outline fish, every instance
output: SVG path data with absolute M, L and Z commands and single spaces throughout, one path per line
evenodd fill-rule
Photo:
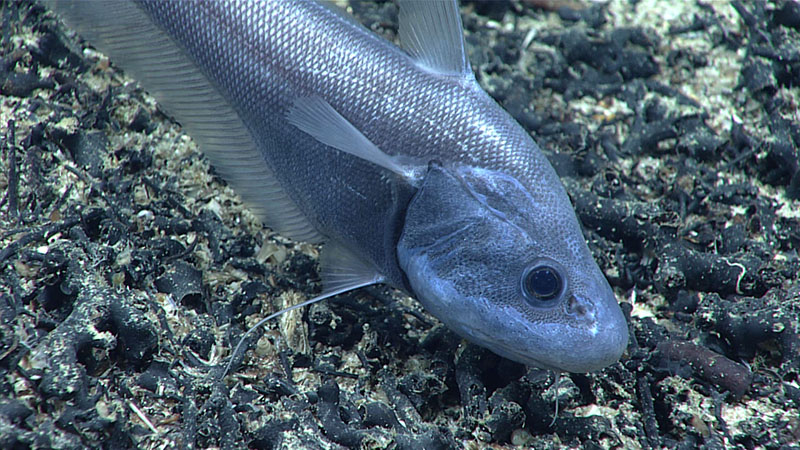
M 458 335 L 501 356 L 529 366 L 561 372 L 593 372 L 619 361 L 628 343 L 628 326 L 612 289 L 591 254 L 564 186 L 534 139 L 478 85 L 468 60 L 457 1 L 397 1 L 399 46 L 375 34 L 333 4 L 304 0 L 92 1 L 59 0 L 48 4 L 64 21 L 133 77 L 182 125 L 219 172 L 268 227 L 291 239 L 322 244 L 320 267 L 324 297 L 375 284 L 386 284 L 412 295 L 432 314 Z

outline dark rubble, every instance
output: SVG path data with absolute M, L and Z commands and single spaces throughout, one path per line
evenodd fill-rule
M 510 0 L 487 3 L 464 1 L 462 7 L 471 62 L 481 84 L 536 137 L 565 181 L 594 253 L 630 318 L 632 338 L 623 360 L 598 373 L 563 375 L 556 391 L 552 374 L 513 363 L 461 341 L 410 299 L 385 288 L 369 288 L 284 316 L 265 327 L 229 377 L 219 380 L 220 371 L 245 329 L 269 313 L 319 292 L 315 247 L 289 241 L 261 227 L 173 121 L 137 85 L 102 56 L 90 50 L 41 6 L 22 1 L 1 1 L 0 100 L 0 448 L 429 448 L 695 448 L 797 448 L 800 437 L 800 259 L 800 6 L 791 1 L 569 3 Z M 396 9 L 391 3 L 351 2 L 355 17 L 390 40 L 397 34 Z M 560 410 L 552 425 L 556 396 Z

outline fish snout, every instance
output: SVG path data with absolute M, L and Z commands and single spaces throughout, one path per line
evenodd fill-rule
M 565 305 L 566 312 L 579 324 L 575 338 L 574 347 L 575 351 L 563 368 L 571 372 L 590 372 L 599 370 L 619 360 L 627 346 L 629 336 L 628 331 L 628 324 L 615 298 L 612 293 L 608 298 L 603 298 L 599 301 L 592 301 L 577 295 L 570 296 Z

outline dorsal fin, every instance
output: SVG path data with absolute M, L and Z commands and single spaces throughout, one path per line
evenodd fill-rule
M 399 6 L 399 35 L 402 46 L 416 60 L 418 65 L 423 69 L 443 75 L 460 76 L 472 76 L 465 48 L 463 36 L 462 23 L 456 0 L 398 0 Z
M 261 155 L 259 147 L 237 113 L 173 40 L 149 19 L 147 14 L 132 2 L 64 0 L 48 4 L 70 25 L 140 82 L 185 128 L 214 166 L 259 217 L 265 225 L 290 238 L 312 242 L 320 242 L 322 237 L 286 193 Z

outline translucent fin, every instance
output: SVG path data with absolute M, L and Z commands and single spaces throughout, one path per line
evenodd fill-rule
M 171 38 L 153 23 L 146 14 L 132 2 L 114 1 L 86 1 L 76 0 L 48 3 L 67 23 L 83 35 L 86 39 L 132 75 L 174 116 L 197 142 L 216 169 L 237 191 L 265 225 L 290 238 L 312 242 L 320 242 L 322 237 L 285 192 L 260 153 L 274 150 L 259 148 L 236 112 Z
M 322 143 L 370 162 L 395 173 L 407 179 L 414 179 L 414 170 L 401 165 L 397 159 L 385 153 L 376 146 L 354 126 L 327 102 L 319 96 L 297 98 L 288 113 L 287 120 L 302 131 L 310 135 Z
M 329 243 L 324 247 L 320 260 L 322 268 L 323 291 L 320 295 L 276 312 L 262 319 L 246 331 L 235 347 L 225 368 L 219 378 L 224 378 L 230 371 L 240 352 L 248 336 L 252 335 L 257 329 L 269 321 L 288 312 L 335 296 L 340 294 L 367 286 L 380 283 L 385 280 L 383 276 L 343 247 Z
M 345 292 L 341 289 L 349 290 L 364 286 L 381 283 L 386 279 L 373 267 L 362 260 L 345 248 L 334 243 L 328 243 L 323 247 L 320 258 L 321 273 L 323 292 Z
M 399 0 L 399 34 L 401 43 L 404 49 L 412 55 L 423 69 L 445 75 L 466 76 L 472 76 L 465 49 L 461 19 L 456 0 Z
M 553 371 L 554 377 L 554 383 L 553 388 L 555 392 L 555 410 L 553 418 L 548 427 L 553 427 L 558 417 L 559 409 L 559 392 L 558 390 L 561 377 L 561 372 Z

